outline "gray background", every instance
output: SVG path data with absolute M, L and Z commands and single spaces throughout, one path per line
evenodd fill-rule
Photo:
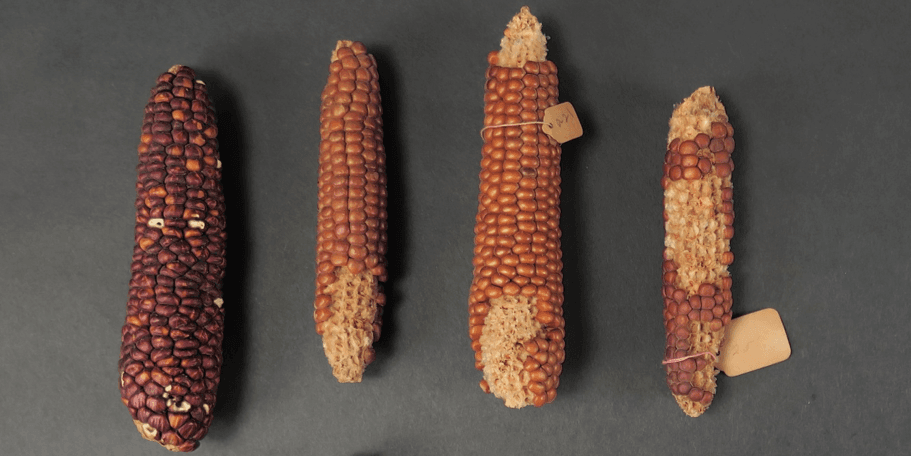
M 157 75 L 176 63 L 192 66 L 208 84 L 218 112 L 229 230 L 225 359 L 214 424 L 196 454 L 390 455 L 411 454 L 906 454 L 911 443 L 908 286 L 911 281 L 908 188 L 911 170 L 910 6 L 900 1 L 858 5 L 847 2 L 538 2 L 530 5 L 551 38 L 549 56 L 560 68 L 561 100 L 574 103 L 586 135 L 564 145 L 563 204 L 567 353 L 557 401 L 540 409 L 511 410 L 480 390 L 466 327 L 480 154 L 485 57 L 522 1 L 423 2 L 405 0 L 352 2 L 2 2 L 0 25 L 0 446 L 5 455 L 165 454 L 163 449 L 140 438 L 119 398 L 117 362 L 133 242 L 136 149 L 145 101 Z M 734 378 L 721 377 L 718 395 L 708 413 L 695 420 L 682 415 L 664 383 L 661 283 L 662 213 L 661 173 L 668 119 L 673 105 L 702 85 L 715 85 L 735 127 L 735 316 L 768 307 L 780 310 L 794 350 L 788 362 Z M 330 51 L 338 39 L 360 39 L 377 57 L 383 89 L 390 187 L 390 298 L 377 359 L 360 385 L 339 385 L 332 376 L 312 322 L 319 96 L 325 82 Z

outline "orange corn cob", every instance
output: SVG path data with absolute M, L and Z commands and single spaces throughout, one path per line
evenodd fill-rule
M 734 148 L 733 131 L 724 108 L 711 87 L 702 87 L 675 108 L 671 120 L 662 183 L 664 195 L 665 244 L 663 270 L 664 317 L 666 333 L 665 365 L 668 385 L 679 405 L 688 416 L 700 416 L 711 404 L 716 388 L 715 358 L 723 341 L 725 326 L 731 321 L 732 281 L 727 267 L 734 261 L 729 242 L 733 235 L 732 170 L 731 154 Z
M 339 382 L 360 382 L 365 368 L 376 356 L 372 345 L 380 336 L 382 308 L 385 302 L 381 282 L 386 282 L 386 180 L 379 84 L 375 60 L 360 42 L 339 41 L 333 54 L 327 83 L 322 94 L 320 136 L 316 299 L 314 315 L 317 332 L 322 336 L 325 353 Z
M 562 316 L 563 293 L 559 217 L 561 145 L 541 131 L 545 108 L 558 104 L 557 66 L 546 60 L 546 40 L 537 19 L 524 6 L 508 25 L 500 50 L 489 53 L 487 76 L 479 202 L 475 231 L 474 274 L 469 301 L 469 333 L 476 356 L 476 368 L 483 371 L 482 389 L 502 399 L 508 407 L 540 406 L 554 400 L 564 357 L 564 320 Z

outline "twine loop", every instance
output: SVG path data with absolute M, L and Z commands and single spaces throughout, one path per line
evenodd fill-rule
M 516 126 L 539 124 L 543 125 L 545 123 L 542 121 L 526 121 L 528 122 L 511 123 L 495 125 L 486 126 L 481 129 L 480 133 L 483 139 L 483 134 L 485 130 L 493 128 L 509 127 Z
M 717 357 L 714 353 L 706 351 L 678 358 L 668 359 L 662 361 L 663 365 L 680 362 L 689 359 L 699 357 L 705 355 L 709 355 L 713 361 L 717 361 Z

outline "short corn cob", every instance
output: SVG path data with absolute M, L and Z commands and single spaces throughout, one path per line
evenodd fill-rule
M 688 416 L 700 416 L 710 405 L 716 391 L 715 360 L 724 336 L 725 326 L 731 321 L 732 281 L 727 267 L 734 261 L 729 243 L 733 235 L 732 171 L 733 131 L 724 108 L 711 87 L 702 87 L 675 108 L 671 121 L 662 184 L 664 195 L 665 244 L 663 270 L 664 317 L 666 333 L 665 361 L 668 385 L 679 405 Z
M 338 382 L 360 382 L 365 368 L 376 357 L 372 345 L 380 336 L 382 311 L 385 300 L 381 282 L 387 281 L 386 260 L 387 196 L 380 93 L 375 59 L 360 42 L 339 41 L 332 58 L 328 80 L 322 94 L 320 135 L 316 298 L 314 316 L 317 332 L 322 335 L 324 350 Z
M 541 124 L 545 109 L 558 103 L 557 67 L 546 59 L 546 40 L 541 31 L 541 25 L 525 6 L 509 24 L 501 44 L 502 50 L 488 54 L 488 62 L 479 201 L 475 232 L 474 275 L 469 298 L 469 333 L 476 356 L 475 367 L 484 372 L 481 388 L 502 399 L 508 407 L 541 406 L 554 400 L 564 359 L 564 320 L 562 316 L 563 293 L 559 217 L 561 146 L 543 132 Z M 519 127 L 501 125 L 533 122 Z
M 193 69 L 176 65 L 160 76 L 146 107 L 140 143 L 137 187 L 135 239 L 126 321 L 123 327 L 119 367 L 122 398 L 143 438 L 158 442 L 173 451 L 192 451 L 207 432 L 212 421 L 222 360 L 223 318 L 221 283 L 224 274 L 225 220 L 215 113 L 209 100 L 205 84 L 195 79 Z

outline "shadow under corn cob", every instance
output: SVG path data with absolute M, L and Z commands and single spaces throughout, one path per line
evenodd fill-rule
M 732 296 L 731 292 L 732 280 L 727 268 L 734 261 L 729 242 L 733 235 L 733 192 L 731 178 L 733 167 L 731 155 L 734 149 L 733 130 L 722 104 L 711 87 L 702 87 L 675 108 L 671 119 L 662 183 L 664 190 L 665 247 L 663 258 L 663 290 L 666 337 L 665 365 L 668 385 L 679 405 L 688 416 L 700 416 L 711 404 L 716 388 L 715 360 L 724 337 L 724 331 L 731 318 Z
M 205 84 L 197 80 L 192 68 L 175 66 L 159 77 L 146 107 L 140 143 L 137 188 L 135 239 L 126 321 L 123 327 L 119 367 L 122 400 L 128 408 L 138 430 L 146 439 L 158 442 L 173 451 L 193 451 L 211 425 L 222 359 L 223 317 L 221 284 L 225 265 L 225 220 L 215 112 L 208 98 Z
M 489 53 L 487 76 L 479 200 L 475 231 L 474 274 L 469 300 L 469 333 L 476 356 L 475 367 L 484 372 L 481 388 L 502 399 L 508 407 L 541 406 L 554 400 L 564 359 L 564 336 L 561 234 L 559 226 L 560 169 L 561 145 L 542 131 L 543 110 L 558 103 L 557 67 L 546 59 L 546 42 L 537 19 L 524 6 L 509 24 L 501 44 L 502 50 Z M 530 123 L 525 125 L 504 126 L 504 124 Z
M 386 261 L 387 233 L 387 202 L 385 154 L 383 143 L 381 98 L 375 59 L 360 42 L 339 41 L 332 56 L 327 83 L 322 93 L 320 112 L 320 134 L 316 297 L 314 315 L 317 333 L 322 336 L 325 353 L 338 382 L 360 382 L 365 368 L 376 357 L 372 345 L 380 336 L 382 311 L 385 300 L 381 283 L 387 280 Z

